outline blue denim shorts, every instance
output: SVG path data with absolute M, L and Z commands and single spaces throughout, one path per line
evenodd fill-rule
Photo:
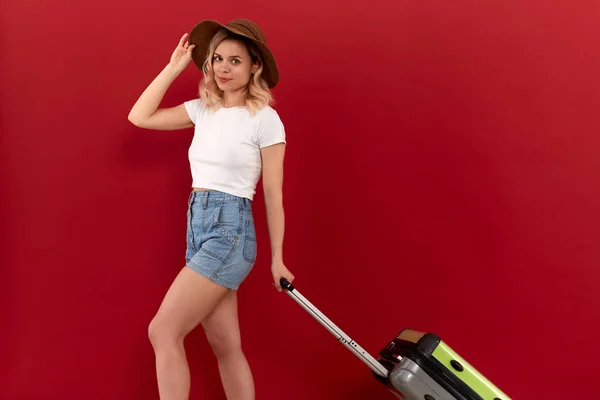
M 257 247 L 251 200 L 233 195 L 213 190 L 202 190 L 191 193 L 188 200 L 186 265 L 190 268 L 216 283 L 236 291 L 252 269 L 257 253 Z

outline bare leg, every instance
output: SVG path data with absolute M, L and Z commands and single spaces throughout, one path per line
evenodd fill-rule
M 207 319 L 202 322 L 208 340 L 218 361 L 219 370 L 224 390 L 228 400 L 254 400 L 256 395 L 251 370 L 242 349 L 238 317 L 237 298 L 237 292 L 231 290 Z
M 154 349 L 156 357 L 156 368 L 160 400 L 187 400 L 190 392 L 190 374 L 183 343 L 185 336 L 210 314 L 227 293 L 229 289 L 216 284 L 199 274 L 186 267 L 184 267 L 175 279 L 168 291 L 156 315 L 149 326 L 149 337 Z

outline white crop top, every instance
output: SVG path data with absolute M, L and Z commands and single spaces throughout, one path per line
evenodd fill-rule
M 189 116 L 195 126 L 193 139 L 188 152 L 192 178 L 192 186 L 216 190 L 253 200 L 262 167 L 260 148 L 279 143 L 286 143 L 285 129 L 276 111 L 270 106 L 265 107 L 253 116 L 245 107 L 220 108 L 214 112 L 204 107 L 201 99 L 194 99 L 184 103 Z

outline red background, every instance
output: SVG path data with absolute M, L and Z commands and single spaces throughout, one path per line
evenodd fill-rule
M 185 210 L 190 181 L 186 152 L 193 131 L 160 132 L 135 129 L 126 118 L 138 95 L 164 66 L 181 35 L 202 19 L 252 18 L 262 26 L 280 64 L 282 81 L 275 93 L 288 135 L 284 196 L 287 220 L 284 260 L 297 277 L 296 287 L 372 355 L 405 326 L 436 333 L 514 399 L 589 398 L 597 393 L 600 262 L 600 122 L 600 52 L 598 44 L 600 10 L 596 2 L 498 1 L 372 1 L 352 6 L 345 1 L 211 2 L 28 0 L 3 3 L 1 73 L 1 261 L 0 399 L 157 399 L 153 356 L 146 327 L 184 259 Z M 257 266 L 240 293 L 243 341 L 255 375 L 258 399 L 392 399 L 367 368 L 286 295 L 272 288 L 262 193 L 254 204 L 260 242 Z M 200 329 L 186 340 L 193 375 L 192 398 L 223 399 L 216 365 Z M 194 97 L 200 73 L 191 65 L 170 89 L 163 105 L 174 105 Z

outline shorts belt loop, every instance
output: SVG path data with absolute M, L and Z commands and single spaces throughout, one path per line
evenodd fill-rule
M 207 209 L 208 197 L 208 191 L 204 191 L 204 193 L 203 206 L 205 210 Z

